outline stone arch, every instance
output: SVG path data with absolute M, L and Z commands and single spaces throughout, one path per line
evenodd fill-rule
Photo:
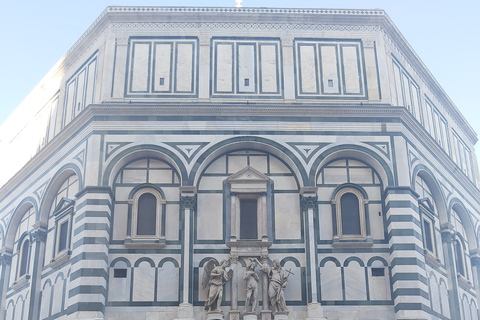
M 183 184 L 188 175 L 181 159 L 171 151 L 163 147 L 155 145 L 151 145 L 137 145 L 127 149 L 115 156 L 106 167 L 103 174 L 102 186 L 113 186 L 115 177 L 120 170 L 128 164 L 136 160 L 144 158 L 154 158 L 165 162 L 169 165 L 179 174 L 181 183 Z
M 221 141 L 203 152 L 193 167 L 188 180 L 189 185 L 197 185 L 202 174 L 209 164 L 222 155 L 233 151 L 249 149 L 269 153 L 275 156 L 287 165 L 294 174 L 301 187 L 302 186 L 307 185 L 308 180 L 307 175 L 302 165 L 297 157 L 288 149 L 284 146 L 272 140 L 254 136 L 242 136 Z
M 449 217 L 447 212 L 445 197 L 438 181 L 433 174 L 431 170 L 424 165 L 420 164 L 415 167 L 411 179 L 411 186 L 415 191 L 415 185 L 416 177 L 418 176 L 424 180 L 427 184 L 429 188 L 432 193 L 435 206 L 441 224 L 445 223 L 449 221 Z
M 309 182 L 311 185 L 315 185 L 317 177 L 321 168 L 330 162 L 341 159 L 350 159 L 360 161 L 372 167 L 379 176 L 379 178 L 383 187 L 395 185 L 393 174 L 390 167 L 380 155 L 365 147 L 357 145 L 345 144 L 343 145 L 336 145 L 326 150 L 316 159 L 311 168 L 309 174 Z
M 4 234 L 4 240 L 3 240 L 6 250 L 11 251 L 14 249 L 13 247 L 17 230 L 20 224 L 24 214 L 31 208 L 33 207 L 36 213 L 38 213 L 38 205 L 35 199 L 31 197 L 27 197 L 19 203 L 14 212 L 7 228 L 6 234 Z
M 124 262 L 126 265 L 126 266 L 130 268 L 131 266 L 131 265 L 130 261 L 126 258 L 122 257 L 117 257 L 119 258 L 116 258 L 110 263 L 110 267 L 115 267 L 116 263 L 120 261 Z
M 448 209 L 447 213 L 448 215 L 448 219 L 451 223 L 452 210 L 455 210 L 459 216 L 462 222 L 463 227 L 466 233 L 467 239 L 466 239 L 469 245 L 469 250 L 473 249 L 478 248 L 478 243 L 474 228 L 474 223 L 472 220 L 470 215 L 465 207 L 461 201 L 457 198 L 453 198 L 448 205 Z
M 48 185 L 43 199 L 39 211 L 37 211 L 37 219 L 41 224 L 46 225 L 48 221 L 50 210 L 56 196 L 58 190 L 67 179 L 72 176 L 76 175 L 78 179 L 79 190 L 83 189 L 83 177 L 80 169 L 77 165 L 73 164 L 67 164 L 58 170 L 57 172 L 50 181 Z

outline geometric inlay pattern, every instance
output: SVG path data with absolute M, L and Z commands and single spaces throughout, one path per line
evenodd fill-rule
M 287 144 L 296 150 L 302 157 L 307 164 L 312 158 L 315 153 L 319 150 L 331 143 L 317 143 L 297 142 L 287 142 Z
M 208 144 L 210 143 L 208 142 L 193 143 L 189 142 L 170 142 L 166 144 L 172 147 L 176 150 L 180 152 L 187 161 L 189 164 L 194 157 L 202 148 Z
M 389 143 L 385 142 L 362 142 L 369 145 L 380 151 L 382 153 L 389 159 L 390 159 L 390 156 Z
M 131 143 L 133 142 L 108 142 L 106 143 L 105 162 L 109 157 L 109 156 L 115 152 L 118 149 L 122 147 Z
M 85 150 L 82 150 L 81 152 L 74 157 L 74 159 L 78 160 L 81 164 L 81 166 L 83 166 L 85 159 Z
M 38 188 L 34 191 L 34 193 L 38 198 L 39 200 L 42 199 L 42 198 L 47 187 L 49 181 L 47 181 Z

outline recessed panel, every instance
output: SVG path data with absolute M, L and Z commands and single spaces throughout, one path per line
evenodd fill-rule
M 216 71 L 215 74 L 216 79 L 215 80 L 215 91 L 218 92 L 229 93 L 233 93 L 233 44 L 218 44 L 216 47 L 216 63 L 215 67 Z
M 322 89 L 322 93 L 339 93 L 340 91 L 339 86 L 338 67 L 337 50 L 337 46 L 331 45 L 320 45 L 321 69 Z
M 260 88 L 260 93 L 279 93 L 278 82 L 278 73 L 277 56 L 278 54 L 276 45 L 263 45 L 265 44 L 259 46 L 260 50 L 260 73 L 261 77 Z
M 343 62 L 344 84 L 344 92 L 347 94 L 361 94 L 360 76 L 359 63 L 359 58 L 357 50 L 358 46 L 341 46 Z
M 131 83 L 131 92 L 148 92 L 149 78 L 150 54 L 150 43 L 133 43 L 132 58 Z
M 193 57 L 194 49 L 193 44 L 189 43 L 177 43 L 176 62 L 176 71 L 175 92 L 193 92 Z
M 155 46 L 154 74 L 153 82 L 154 82 L 153 90 L 156 92 L 171 92 L 171 78 L 172 56 L 173 47 L 172 49 L 172 43 L 157 43 Z
M 315 45 L 304 45 L 300 47 L 300 81 L 301 93 L 318 93 L 317 76 L 316 54 Z
M 237 80 L 239 93 L 256 93 L 256 60 L 255 62 L 256 49 L 255 45 L 251 44 L 238 44 L 238 76 Z

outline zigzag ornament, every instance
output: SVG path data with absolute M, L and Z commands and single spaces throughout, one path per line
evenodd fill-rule
M 318 143 L 296 142 L 287 142 L 287 144 L 297 151 L 301 156 L 307 164 L 310 160 L 311 160 L 314 154 L 319 150 L 323 148 L 329 144 L 330 143 Z

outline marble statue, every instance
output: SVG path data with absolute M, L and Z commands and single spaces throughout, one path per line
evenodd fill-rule
M 284 295 L 284 289 L 288 284 L 287 280 L 289 276 L 285 276 L 285 273 L 278 260 L 273 260 L 273 267 L 270 267 L 267 263 L 261 264 L 261 271 L 265 272 L 269 276 L 268 294 L 270 302 L 272 312 L 287 312 L 286 302 Z M 292 273 L 288 271 L 289 275 Z
M 207 300 L 205 302 L 205 310 L 208 312 L 220 312 L 220 305 L 222 300 L 223 294 L 223 286 L 228 280 L 232 278 L 233 274 L 233 270 L 226 271 L 229 263 L 226 259 L 222 261 L 219 266 L 215 266 L 215 260 L 211 259 L 205 264 L 204 269 L 202 280 L 202 288 L 204 289 L 208 288 Z
M 260 280 L 259 277 L 255 271 L 256 263 L 257 265 L 256 259 L 250 259 L 250 262 L 245 270 L 243 279 L 246 281 L 246 293 L 245 312 L 249 312 L 249 306 L 250 308 L 250 312 L 256 312 L 258 304 L 258 298 L 257 300 L 258 292 L 258 284 Z

